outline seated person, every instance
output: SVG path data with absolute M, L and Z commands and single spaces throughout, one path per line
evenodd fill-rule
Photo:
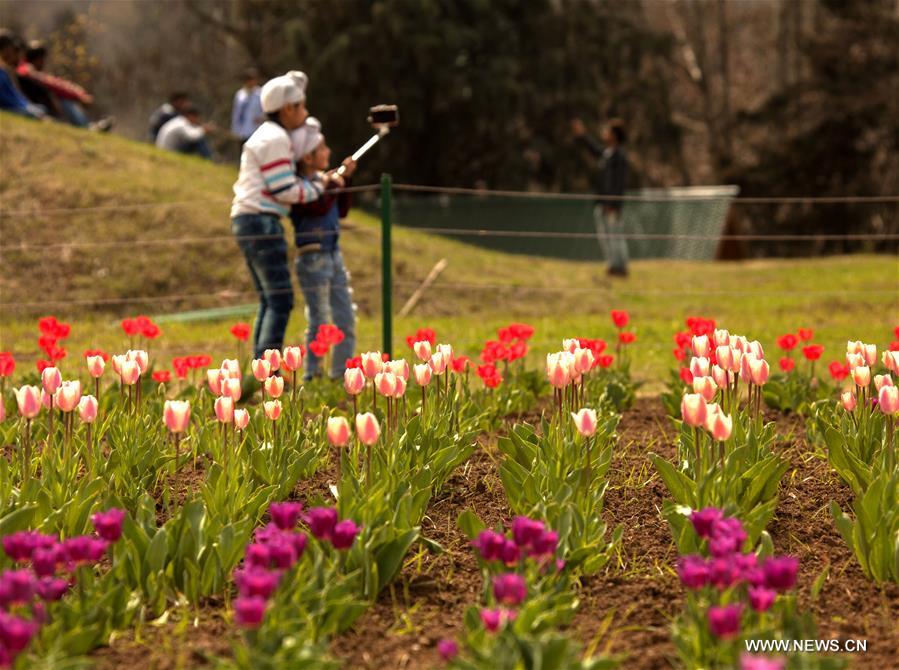
M 181 153 L 197 155 L 212 160 L 212 154 L 206 138 L 207 131 L 212 127 L 208 124 L 202 124 L 198 110 L 192 106 L 188 106 L 180 115 L 176 116 L 164 124 L 160 129 L 156 139 L 156 147 Z
M 25 96 L 19 87 L 16 69 L 22 53 L 22 44 L 20 39 L 12 33 L 4 29 L 0 29 L 0 109 L 40 120 L 46 116 L 47 109 L 32 102 Z
M 183 92 L 175 92 L 170 95 L 169 100 L 154 111 L 149 120 L 149 133 L 150 141 L 155 143 L 157 137 L 160 129 L 166 123 L 183 112 L 190 104 L 189 96 Z

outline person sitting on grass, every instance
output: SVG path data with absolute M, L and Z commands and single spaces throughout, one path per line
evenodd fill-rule
M 0 109 L 35 119 L 44 119 L 47 114 L 47 109 L 29 100 L 20 89 L 16 70 L 23 50 L 23 45 L 19 37 L 5 29 L 0 29 Z
M 189 105 L 181 113 L 164 124 L 160 129 L 156 139 L 156 147 L 180 153 L 197 155 L 209 160 L 213 158 L 206 136 L 207 132 L 213 128 L 211 124 L 201 122 L 199 111 L 193 106 Z
M 319 121 L 311 116 L 303 126 L 293 132 L 291 137 L 300 175 L 311 183 L 322 183 L 325 194 L 316 202 L 295 204 L 290 215 L 295 231 L 295 240 L 298 251 L 295 266 L 298 280 L 306 302 L 306 328 L 305 339 L 307 350 L 304 377 L 306 381 L 321 374 L 321 360 L 310 347 L 322 324 L 334 324 L 344 333 L 344 339 L 334 348 L 329 375 L 331 379 L 343 378 L 345 361 L 353 356 L 355 345 L 355 315 L 349 278 L 338 243 L 341 218 L 345 218 L 350 207 L 351 197 L 349 193 L 329 194 L 326 190 L 344 187 L 357 166 L 351 157 L 343 161 L 347 180 L 337 175 L 331 176 L 326 187 L 323 180 L 330 162 L 331 150 L 327 144 Z

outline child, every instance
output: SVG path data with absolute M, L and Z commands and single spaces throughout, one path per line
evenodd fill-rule
M 325 193 L 315 202 L 297 204 L 292 207 L 290 216 L 294 226 L 297 249 L 296 270 L 300 286 L 306 301 L 306 339 L 307 350 L 322 324 L 332 323 L 342 330 L 345 337 L 334 349 L 331 363 L 330 378 L 343 378 L 346 360 L 353 356 L 355 345 L 355 317 L 349 278 L 338 243 L 340 218 L 345 218 L 350 206 L 350 193 L 330 194 Z M 321 184 L 329 164 L 331 151 L 326 142 L 319 121 L 311 116 L 303 126 L 293 132 L 291 137 L 300 177 L 314 184 Z M 307 351 L 304 379 L 308 380 L 320 374 L 320 359 L 311 351 Z M 350 177 L 357 166 L 351 157 L 343 161 L 346 177 Z M 335 175 L 323 189 L 343 187 L 345 181 Z

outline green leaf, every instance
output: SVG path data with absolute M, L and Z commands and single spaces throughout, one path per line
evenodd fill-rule
M 457 525 L 468 538 L 470 540 L 474 540 L 486 527 L 483 521 L 470 509 L 467 509 L 457 516 Z

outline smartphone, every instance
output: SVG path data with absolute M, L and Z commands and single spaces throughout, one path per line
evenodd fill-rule
M 378 105 L 370 108 L 368 122 L 374 126 L 396 126 L 399 122 L 398 106 L 394 105 Z

